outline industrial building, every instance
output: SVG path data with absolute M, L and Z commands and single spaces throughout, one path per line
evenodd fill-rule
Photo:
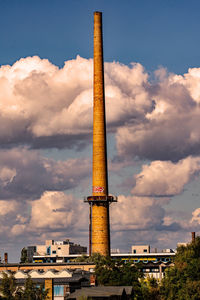
M 45 240 L 45 245 L 36 245 L 36 253 L 39 255 L 44 255 L 46 254 L 52 256 L 63 256 L 71 254 L 86 254 L 87 252 L 87 247 L 81 246 L 79 244 L 75 244 L 68 239 L 67 239 L 63 241 Z
M 32 270 L 18 270 L 12 273 L 15 277 L 17 286 L 24 286 L 26 278 L 30 277 L 33 282 L 38 285 L 43 284 L 47 290 L 48 287 L 48 293 L 49 299 L 56 300 L 64 300 L 66 296 L 74 292 L 78 289 L 85 287 L 89 287 L 93 285 L 94 279 L 93 281 L 93 276 L 90 272 L 79 269 L 72 270 L 66 269 L 59 270 L 53 269 L 49 269 L 45 270 L 41 269 L 36 270 Z M 0 284 L 3 277 L 3 272 L 9 276 L 10 276 L 12 271 L 5 270 L 4 272 L 0 271 Z
M 172 261 L 173 256 L 175 256 L 175 252 L 170 253 L 166 252 L 162 252 L 160 253 L 140 253 L 136 254 L 128 253 L 119 253 L 111 254 L 112 259 L 113 258 L 120 259 L 128 261 L 130 260 L 134 262 L 134 263 L 143 262 L 147 262 L 147 263 L 151 261 L 157 262 L 162 261 L 163 263 Z M 71 254 L 73 255 L 68 255 L 60 257 L 51 257 L 47 255 L 36 256 L 38 255 L 33 256 L 33 263 L 47 263 L 51 262 L 58 263 L 69 263 L 74 261 L 77 257 L 81 257 L 83 255 Z
M 44 245 L 40 245 L 30 246 L 27 247 L 27 262 L 31 262 L 35 261 L 35 257 L 45 257 L 47 258 L 46 262 L 62 262 L 64 257 L 71 255 L 83 254 L 87 254 L 87 247 L 79 245 L 80 244 L 75 244 L 68 239 L 62 241 L 46 240 Z
M 118 259 L 137 264 L 139 263 L 139 267 L 144 274 L 144 276 L 151 276 L 159 280 L 163 279 L 164 273 L 166 268 L 173 265 L 173 261 L 174 259 L 175 253 L 168 253 L 163 253 L 133 254 L 129 253 L 123 254 L 124 253 L 118 254 L 112 254 L 113 259 Z M 79 255 L 70 255 L 65 258 L 67 262 L 63 262 L 51 263 L 47 262 L 46 257 L 40 257 L 40 259 L 36 258 L 34 263 L 27 263 L 21 264 L 17 263 L 15 264 L 11 263 L 5 264 L 0 264 L 0 272 L 8 271 L 15 272 L 20 271 L 24 271 L 29 272 L 33 270 L 38 270 L 41 272 L 45 272 L 51 270 L 55 270 L 59 271 L 68 269 L 68 271 L 77 269 L 81 269 L 84 271 L 88 271 L 93 273 L 95 267 L 94 263 L 90 263 L 82 262 L 79 263 L 72 260 Z

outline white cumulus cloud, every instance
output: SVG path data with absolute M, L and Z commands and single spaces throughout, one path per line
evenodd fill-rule
M 67 147 L 71 148 L 80 144 L 86 144 L 92 129 L 92 75 L 93 63 L 91 59 L 85 59 L 78 56 L 73 60 L 66 61 L 64 67 L 60 69 L 45 59 L 35 56 L 21 59 L 11 66 L 2 66 L 0 69 L 0 113 L 1 117 L 0 122 L 0 137 L 1 145 L 10 146 L 13 144 L 29 144 L 35 147 Z M 145 114 L 152 110 L 152 102 L 149 98 L 145 86 L 147 83 L 147 75 L 140 64 L 133 64 L 129 67 L 116 63 L 105 63 L 107 119 L 111 129 L 115 130 L 116 125 L 140 118 L 144 118 Z
M 183 190 L 184 186 L 192 180 L 195 176 L 199 175 L 200 169 L 200 157 L 188 157 L 176 163 L 169 161 L 154 161 L 149 164 L 151 165 L 143 165 L 141 172 L 134 177 L 136 182 L 135 186 L 132 190 L 132 194 L 136 195 L 151 196 L 172 196 L 180 194 Z

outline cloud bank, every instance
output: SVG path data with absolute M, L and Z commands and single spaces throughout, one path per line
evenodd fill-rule
M 116 134 L 116 140 L 119 156 L 136 157 L 154 160 L 168 160 L 177 161 L 187 156 L 200 154 L 200 130 L 198 125 L 200 114 L 199 104 L 200 100 L 199 88 L 200 84 L 200 68 L 189 69 L 185 75 L 167 74 L 163 69 L 155 71 L 156 80 L 152 82 L 142 65 L 138 63 L 133 63 L 128 66 L 116 62 L 105 63 L 106 105 L 108 130 Z M 60 69 L 47 60 L 35 56 L 21 59 L 11 66 L 1 66 L 0 71 L 0 117 L 0 141 L 1 147 L 9 147 L 21 145 L 26 145 L 37 148 L 65 147 L 70 148 L 75 147 L 79 149 L 91 140 L 92 122 L 92 60 L 79 57 L 73 60 L 66 61 L 64 67 Z
M 40 155 L 38 151 L 30 150 L 23 148 L 14 148 L 9 150 L 0 150 L 0 199 L 15 199 L 20 201 L 29 199 L 34 200 L 41 196 L 46 190 L 53 191 L 63 191 L 80 186 L 80 181 L 90 175 L 90 160 L 81 158 L 65 160 L 66 161 L 57 161 Z

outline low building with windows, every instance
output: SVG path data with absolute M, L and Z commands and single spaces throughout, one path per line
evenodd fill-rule
M 48 300 L 64 300 L 69 294 L 74 292 L 78 289 L 85 287 L 89 287 L 92 285 L 91 278 L 93 276 L 90 272 L 79 269 L 70 270 L 66 268 L 61 270 L 55 269 L 45 269 L 47 270 L 41 269 L 35 270 L 31 269 L 23 270 L 16 270 L 15 272 L 8 270 L 0 271 L 0 284 L 2 280 L 5 273 L 8 277 L 13 274 L 15 278 L 17 286 L 24 288 L 23 287 L 27 278 L 30 277 L 33 282 L 37 285 L 43 285 L 48 291 Z

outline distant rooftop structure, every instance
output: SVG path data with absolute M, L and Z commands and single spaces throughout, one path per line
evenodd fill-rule
M 94 300 L 101 299 L 120 299 L 118 300 L 124 299 L 124 300 L 128 299 L 132 299 L 134 294 L 133 287 L 131 286 L 97 286 L 99 287 L 85 288 L 84 288 L 77 290 L 73 293 L 69 295 L 67 299 L 73 300 L 80 299 L 84 297 L 84 299 L 90 299 Z
M 162 252 L 165 253 L 174 253 L 175 251 L 175 250 L 170 248 L 168 249 L 163 249 Z
M 46 240 L 45 243 L 45 245 L 49 246 L 50 245 L 72 245 L 75 243 L 71 242 L 69 241 L 71 240 L 67 239 L 63 241 Z
M 113 254 L 118 253 L 119 255 L 120 251 L 117 247 L 117 249 L 111 249 L 111 254 Z
M 132 245 L 132 254 L 139 254 L 146 253 L 150 253 L 150 245 Z

